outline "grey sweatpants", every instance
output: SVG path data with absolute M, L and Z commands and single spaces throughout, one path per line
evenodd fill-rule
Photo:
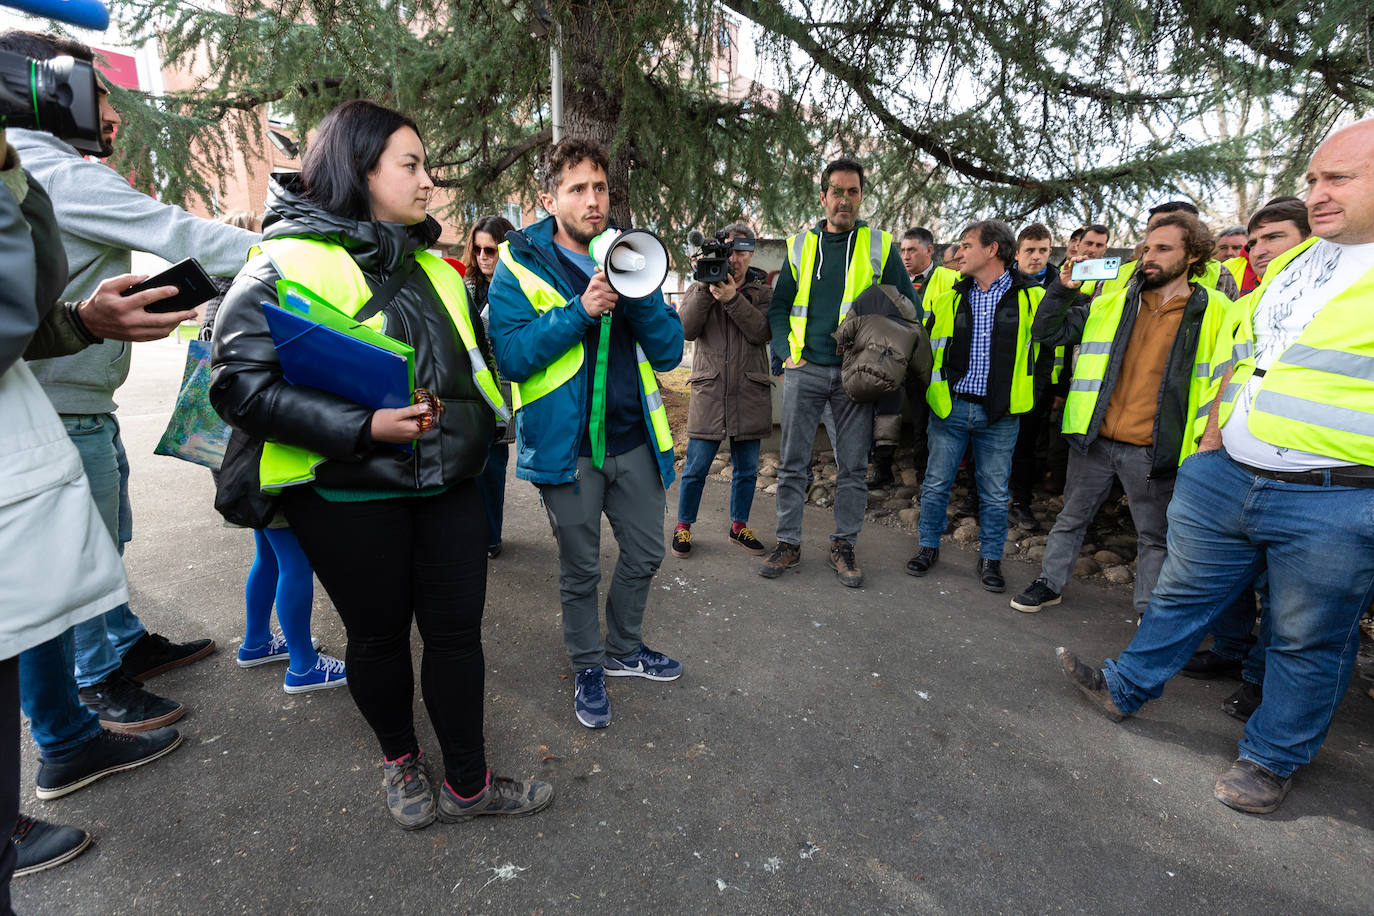
M 1070 448 L 1063 507 L 1049 533 L 1042 561 L 1042 575 L 1056 592 L 1062 592 L 1071 577 L 1088 528 L 1111 489 L 1113 478 L 1119 479 L 1126 493 L 1133 522 L 1137 531 L 1137 564 L 1133 602 L 1138 613 L 1144 613 L 1166 557 L 1167 511 L 1174 487 L 1174 477 L 1149 481 L 1149 449 L 1099 437 L 1090 444 L 1085 454 Z
M 665 555 L 664 536 L 666 497 L 655 454 L 647 444 L 621 455 L 606 458 L 601 469 L 595 468 L 590 457 L 578 458 L 578 479 L 572 483 L 538 487 L 560 552 L 559 581 L 565 643 L 574 673 L 603 665 L 606 654 L 617 658 L 637 651 L 642 641 L 642 622 L 651 582 Z M 603 512 L 610 524 L 620 552 L 606 601 L 606 635 L 603 643 L 598 608 L 598 586 L 601 578 L 600 537 Z

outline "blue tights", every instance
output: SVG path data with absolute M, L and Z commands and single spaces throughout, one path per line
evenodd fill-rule
M 299 674 L 309 672 L 316 663 L 317 654 L 313 647 L 310 629 L 313 595 L 313 570 L 290 527 L 254 530 L 256 556 L 248 575 L 245 589 L 246 609 L 246 629 L 244 645 L 254 647 L 266 644 L 272 638 L 269 627 L 274 601 L 280 626 L 288 648 L 291 670 Z

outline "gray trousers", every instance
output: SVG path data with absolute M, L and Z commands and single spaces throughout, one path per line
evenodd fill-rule
M 826 405 L 831 407 L 831 418 L 827 425 L 837 464 L 837 477 L 834 509 L 835 531 L 830 538 L 856 542 L 866 512 L 868 455 L 872 442 L 874 409 L 872 404 L 860 404 L 851 400 L 842 389 L 840 366 L 828 367 L 809 364 L 785 371 L 783 385 L 776 532 L 778 541 L 796 545 L 801 544 L 803 508 L 806 494 L 807 469 L 812 459 L 816 431 Z
M 637 651 L 642 641 L 642 625 L 649 589 L 665 555 L 664 527 L 666 496 L 654 453 L 647 444 L 621 455 L 606 458 L 601 469 L 595 468 L 590 457 L 578 457 L 578 479 L 572 483 L 538 488 L 560 552 L 559 582 L 565 644 L 574 672 L 601 666 L 607 654 L 617 658 Z M 610 524 L 620 552 L 606 600 L 606 635 L 603 643 L 598 607 L 598 588 L 601 577 L 600 541 L 602 513 Z
M 1149 481 L 1149 449 L 1099 437 L 1090 444 L 1086 454 L 1070 447 L 1063 508 L 1056 519 L 1048 538 L 1042 562 L 1042 576 L 1056 592 L 1061 592 L 1070 579 L 1088 528 L 1110 491 L 1114 477 L 1120 480 L 1127 496 L 1132 519 L 1137 531 L 1137 564 L 1133 601 L 1138 613 L 1143 614 L 1160 573 L 1166 554 L 1167 511 L 1174 487 L 1174 477 Z

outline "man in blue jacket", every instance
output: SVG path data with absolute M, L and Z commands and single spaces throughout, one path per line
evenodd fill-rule
M 590 254 L 590 241 L 609 227 L 608 156 L 600 146 L 583 138 L 566 138 L 545 150 L 540 200 L 549 217 L 506 236 L 489 291 L 490 329 L 496 361 L 512 384 L 517 436 L 516 475 L 537 485 L 560 550 L 560 587 L 565 642 L 576 678 L 574 709 L 579 722 L 592 729 L 611 723 L 605 676 L 632 676 L 667 682 L 682 676 L 682 665 L 642 644 L 642 622 L 650 586 L 664 556 L 665 491 L 673 480 L 673 445 L 654 372 L 674 369 L 683 354 L 682 322 L 658 290 L 637 301 L 617 296 Z M 600 519 L 604 512 L 615 534 L 620 554 L 606 601 L 606 636 L 603 642 L 597 604 L 600 564 Z

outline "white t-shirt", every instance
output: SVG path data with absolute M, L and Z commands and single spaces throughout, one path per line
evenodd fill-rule
M 1326 303 L 1349 288 L 1374 267 L 1374 243 L 1346 245 L 1320 240 L 1284 267 L 1265 292 L 1253 313 L 1256 368 L 1267 370 L 1289 346 L 1294 343 Z M 1251 377 L 1238 397 L 1232 414 L 1222 429 L 1223 445 L 1234 460 L 1256 467 L 1280 471 L 1348 466 L 1352 463 L 1295 449 L 1282 448 L 1256 438 L 1247 427 L 1251 408 L 1263 380 L 1258 374 Z

